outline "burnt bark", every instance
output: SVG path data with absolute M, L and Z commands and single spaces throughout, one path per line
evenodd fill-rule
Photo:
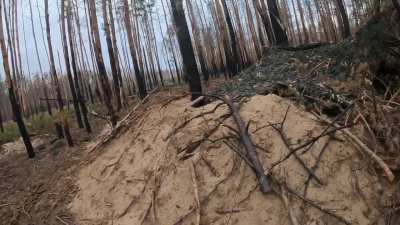
M 223 6 L 223 10 L 225 15 L 225 19 L 227 24 L 230 40 L 232 55 L 232 64 L 230 65 L 231 69 L 231 73 L 235 74 L 239 72 L 241 70 L 241 66 L 239 63 L 239 57 L 237 41 L 233 25 L 231 17 L 229 13 L 228 6 L 227 8 L 226 0 L 221 0 L 222 6 Z
M 79 106 L 79 102 L 77 96 L 73 78 L 72 75 L 70 61 L 66 32 L 65 19 L 65 0 L 61 0 L 61 25 L 62 41 L 64 57 L 65 62 L 66 66 L 66 72 L 70 89 L 71 95 L 73 100 L 73 104 L 79 128 L 84 128 L 84 124 L 83 123 L 81 114 L 81 110 Z
M 281 21 L 277 4 L 277 0 L 267 0 L 268 7 L 271 21 L 271 23 L 275 38 L 275 44 L 278 45 L 288 45 L 288 38 Z
M 92 131 L 89 121 L 88 117 L 88 113 L 85 101 L 83 98 L 82 94 L 81 89 L 82 82 L 78 82 L 81 78 L 81 72 L 78 67 L 77 65 L 76 58 L 78 58 L 76 54 L 75 55 L 74 43 L 74 39 L 75 35 L 72 22 L 73 21 L 72 14 L 72 2 L 73 1 L 69 0 L 68 4 L 67 13 L 67 26 L 69 33 L 68 37 L 69 39 L 70 50 L 71 56 L 71 60 L 74 77 L 75 86 L 76 90 L 76 94 L 79 104 L 80 108 L 82 111 L 83 120 L 87 133 L 91 133 Z
M 55 88 L 56 92 L 56 96 L 59 109 L 63 109 L 64 108 L 64 104 L 62 100 L 62 96 L 61 91 L 60 84 L 57 76 L 55 64 L 53 49 L 51 37 L 51 31 L 49 17 L 49 13 L 48 0 L 45 0 L 44 5 L 45 3 L 45 21 L 46 25 L 47 41 L 49 52 L 50 69 L 50 73 L 52 78 L 53 86 Z
M 107 47 L 108 51 L 112 74 L 114 90 L 114 94 L 116 98 L 117 108 L 117 110 L 120 110 L 122 106 L 121 102 L 120 87 L 119 75 L 119 71 L 117 68 L 116 59 L 113 46 L 111 35 L 111 29 L 109 20 L 107 12 L 107 0 L 102 0 L 102 6 L 103 16 L 105 31 Z
M 8 87 L 8 92 L 12 110 L 13 115 L 15 120 L 17 124 L 22 138 L 26 148 L 27 152 L 29 158 L 35 158 L 35 153 L 27 130 L 21 113 L 20 107 L 17 100 L 15 93 L 14 86 L 11 76 L 10 66 L 8 60 L 9 59 L 5 41 L 4 36 L 2 8 L 2 3 L 0 0 L 0 38 L 1 54 L 2 52 L 4 70 L 6 78 L 6 82 Z
M 337 4 L 340 14 L 342 20 L 342 24 L 339 24 L 339 26 L 341 26 L 343 31 L 342 34 L 342 38 L 346 38 L 350 36 L 351 35 L 350 30 L 350 26 L 348 17 L 344 4 L 343 0 L 336 0 Z
M 91 29 L 92 39 L 95 55 L 96 60 L 99 74 L 98 75 L 103 92 L 104 100 L 112 125 L 115 126 L 117 122 L 117 118 L 114 111 L 111 99 L 112 92 L 109 84 L 106 70 L 103 58 L 100 40 L 100 37 L 96 12 L 96 0 L 88 0 L 88 7 Z
M 133 39 L 132 26 L 131 22 L 130 15 L 128 0 L 124 0 L 123 2 L 124 14 L 124 21 L 127 35 L 128 41 L 131 57 L 133 63 L 135 74 L 136 79 L 139 92 L 139 97 L 142 99 L 146 97 L 147 93 L 146 86 L 143 74 L 139 67 L 138 60 L 136 55 L 135 44 Z
M 200 77 L 195 58 L 193 47 L 191 43 L 191 39 L 184 12 L 182 0 L 171 0 L 172 12 L 173 19 L 175 24 L 177 37 L 178 37 L 180 50 L 183 60 L 183 64 L 185 75 L 188 82 L 191 94 L 191 99 L 192 101 L 200 97 L 202 93 L 202 89 Z

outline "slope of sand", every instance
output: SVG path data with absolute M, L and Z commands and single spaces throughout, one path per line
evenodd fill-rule
M 196 115 L 212 110 L 218 103 L 218 101 L 198 109 L 188 108 L 189 103 L 187 99 L 181 99 L 162 107 L 162 103 L 155 105 L 133 123 L 129 130 L 99 150 L 101 154 L 91 163 L 81 170 L 78 181 L 79 191 L 70 207 L 78 219 L 79 224 L 90 225 L 124 225 L 157 224 L 161 225 L 208 224 L 267 225 L 290 224 L 288 212 L 279 194 L 273 193 L 264 195 L 257 189 L 257 181 L 251 169 L 231 150 L 221 141 L 205 141 L 195 151 L 191 158 L 182 161 L 180 152 L 202 138 L 218 124 L 217 119 L 227 111 L 227 107 L 221 107 L 214 113 L 197 118 L 178 131 L 173 132 L 180 124 Z M 337 133 L 337 139 L 332 140 L 329 144 L 316 173 L 325 185 L 318 185 L 315 181 L 311 181 L 307 197 L 324 208 L 329 209 L 354 224 L 364 225 L 374 223 L 379 216 L 376 207 L 379 196 L 377 179 L 367 171 L 367 166 L 356 149 Z M 283 129 L 292 143 L 299 143 L 319 134 L 324 127 L 317 122 L 312 115 L 293 105 L 289 101 L 273 95 L 253 97 L 241 106 L 241 114 L 245 121 L 251 120 L 250 131 L 256 144 L 271 152 L 259 151 L 259 156 L 266 170 L 288 152 L 278 133 L 270 127 L 260 129 L 265 125 L 282 121 L 289 104 L 291 106 Z M 303 193 L 307 174 L 298 162 L 292 157 L 272 171 L 273 175 L 299 193 Z M 295 215 L 301 224 L 341 224 L 336 220 L 292 196 L 288 199 Z M 306 153 L 301 156 L 309 167 L 313 166 L 320 151 L 328 138 L 321 139 Z M 230 130 L 220 125 L 217 131 L 208 138 L 214 140 L 228 135 Z M 235 126 L 229 118 L 225 123 Z M 199 197 L 200 208 L 197 203 L 197 193 Z

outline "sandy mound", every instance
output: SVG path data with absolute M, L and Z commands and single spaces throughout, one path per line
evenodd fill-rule
M 218 102 L 213 103 L 199 109 L 189 108 L 187 99 L 180 99 L 166 106 L 157 105 L 147 111 L 144 116 L 136 121 L 129 131 L 109 143 L 99 156 L 89 165 L 81 171 L 78 183 L 80 190 L 70 207 L 76 215 L 80 224 L 105 224 L 124 225 L 157 224 L 163 225 L 196 224 L 200 218 L 200 224 L 234 224 L 243 225 L 272 224 L 290 224 L 288 213 L 280 195 L 273 193 L 264 195 L 259 191 L 254 173 L 230 148 L 221 141 L 211 141 L 228 135 L 230 131 L 222 125 L 196 149 L 190 158 L 183 160 L 182 151 L 196 145 L 196 141 L 204 139 L 218 124 L 217 119 L 228 111 L 226 107 L 219 107 L 215 113 L 197 118 L 175 133 L 175 128 L 189 119 L 215 108 Z M 316 173 L 324 185 L 318 185 L 313 179 L 308 189 L 307 198 L 324 208 L 330 210 L 353 224 L 373 224 L 379 216 L 376 208 L 378 196 L 378 184 L 375 176 L 368 173 L 366 164 L 359 155 L 356 149 L 339 135 L 330 142 Z M 274 95 L 253 97 L 241 107 L 241 114 L 245 121 L 251 120 L 250 132 L 255 143 L 271 153 L 259 150 L 259 156 L 266 170 L 288 152 L 279 134 L 270 127 L 262 128 L 270 123 L 280 122 L 284 116 L 290 102 Z M 313 116 L 293 105 L 289 111 L 284 129 L 292 143 L 301 143 L 320 132 L 324 127 L 314 120 Z M 274 169 L 272 174 L 281 181 L 285 181 L 289 187 L 302 195 L 308 175 L 300 164 L 293 157 Z M 340 224 L 336 219 L 321 212 L 295 197 L 289 196 L 290 205 L 300 224 Z M 301 156 L 310 168 L 314 165 L 321 150 L 327 141 L 327 137 L 321 139 L 306 153 Z M 197 193 L 200 201 L 200 214 L 198 208 Z M 234 126 L 229 118 L 225 123 Z

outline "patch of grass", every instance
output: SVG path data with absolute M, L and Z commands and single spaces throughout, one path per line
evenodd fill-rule
M 19 131 L 17 126 L 16 123 L 12 122 L 4 124 L 4 132 L 0 132 L 0 144 L 2 144 L 16 140 L 19 136 Z
M 49 114 L 41 113 L 42 114 L 35 115 L 30 118 L 26 120 L 26 125 L 27 127 L 29 132 L 35 134 L 49 133 L 53 133 L 54 131 L 54 116 L 50 116 Z
M 42 134 L 51 134 L 55 133 L 54 123 L 58 116 L 58 113 L 54 111 L 53 117 L 46 113 L 41 113 L 30 117 L 25 119 L 25 124 L 28 130 L 29 134 L 39 135 Z M 4 125 L 4 132 L 0 132 L 0 145 L 17 140 L 20 136 L 19 130 L 17 124 L 14 122 L 9 122 Z M 73 110 L 66 110 L 65 113 L 69 119 L 73 116 Z

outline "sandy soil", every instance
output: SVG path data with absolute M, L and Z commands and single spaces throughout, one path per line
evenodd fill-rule
M 274 192 L 264 195 L 259 191 L 254 173 L 223 141 L 216 141 L 230 134 L 230 130 L 218 122 L 218 118 L 227 112 L 227 107 L 219 107 L 215 113 L 202 116 L 191 121 L 181 129 L 176 129 L 191 118 L 214 109 L 218 101 L 197 109 L 190 108 L 187 98 L 174 101 L 165 106 L 163 102 L 152 104 L 132 121 L 129 129 L 97 151 L 97 156 L 80 171 L 77 184 L 79 190 L 70 207 L 76 218 L 78 224 L 89 225 L 123 225 L 158 224 L 162 225 L 209 224 L 265 225 L 290 224 L 288 213 L 280 195 Z M 323 146 L 328 143 L 327 149 L 323 156 L 316 173 L 324 185 L 318 185 L 313 179 L 308 189 L 307 198 L 342 217 L 352 224 L 375 224 L 380 218 L 378 207 L 380 192 L 380 186 L 375 175 L 370 172 L 366 161 L 359 154 L 356 148 L 345 140 L 340 134 L 336 134 L 336 138 L 323 137 L 307 152 L 300 156 L 310 168 L 314 165 Z M 302 143 L 321 132 L 324 127 L 310 114 L 286 100 L 274 95 L 254 96 L 242 105 L 241 114 L 245 121 L 251 120 L 250 129 L 254 142 L 270 153 L 260 150 L 258 153 L 265 169 L 281 182 L 286 182 L 289 187 L 302 195 L 308 175 L 301 165 L 292 157 L 270 172 L 269 167 L 289 151 L 276 131 L 270 127 L 262 127 L 272 123 L 281 122 L 289 105 L 290 109 L 283 129 L 293 145 Z M 332 225 L 341 224 L 336 219 L 321 212 L 290 194 L 289 205 L 300 224 L 323 224 Z M 207 137 L 209 133 L 216 129 L 213 133 L 194 150 L 193 154 L 184 154 L 186 150 Z M 223 123 L 234 127 L 233 122 L 229 119 Z

